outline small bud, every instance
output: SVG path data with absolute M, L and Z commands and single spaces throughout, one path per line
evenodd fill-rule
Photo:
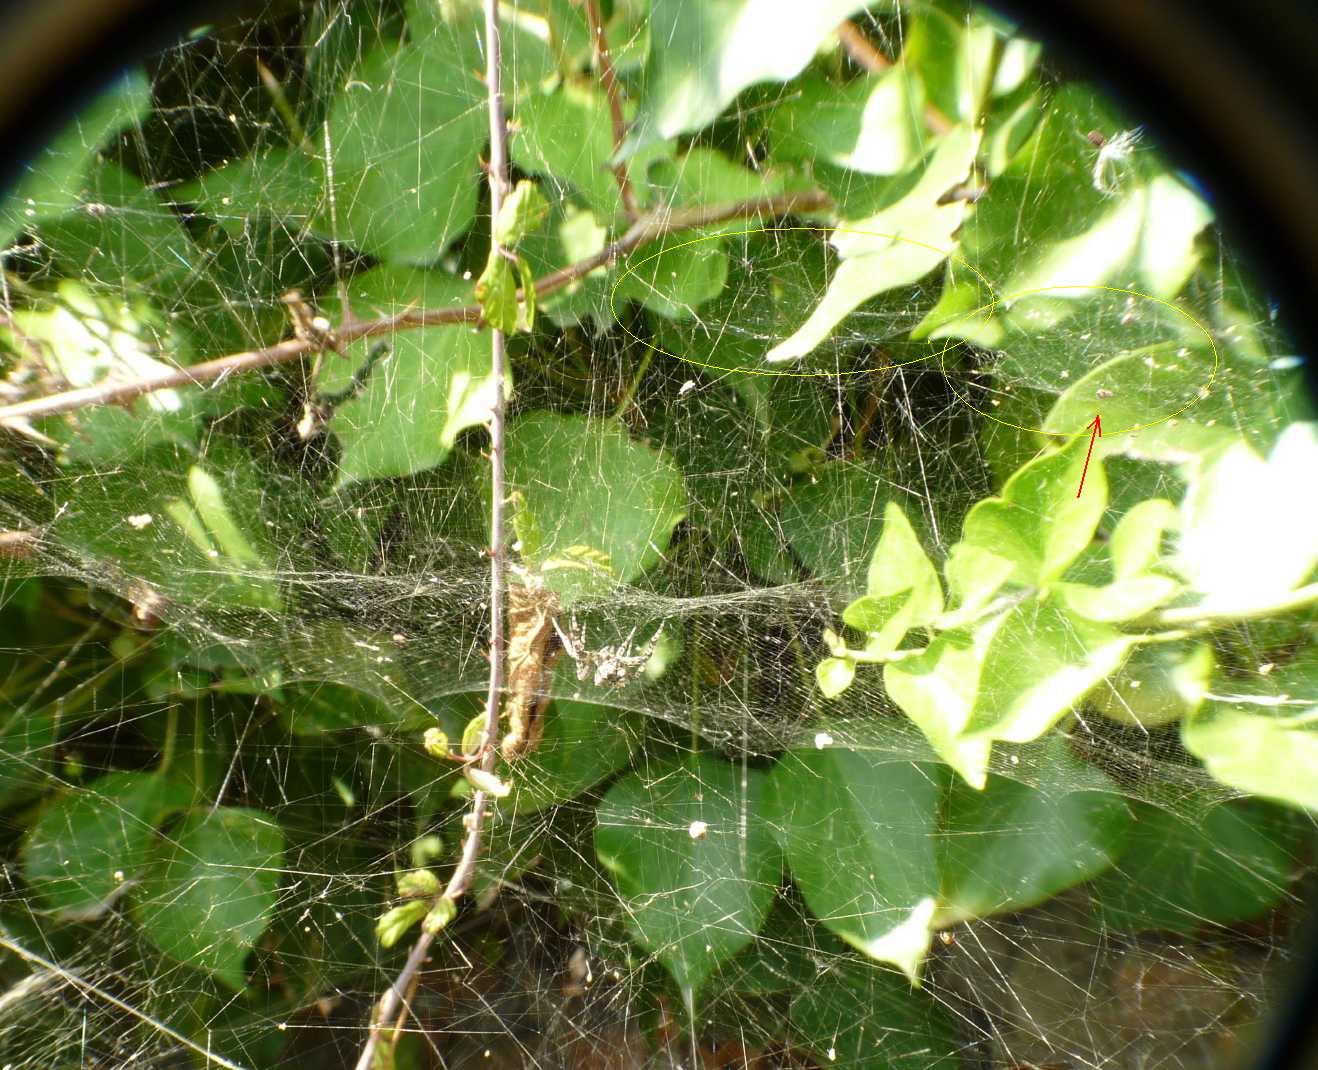
M 438 895 L 442 889 L 437 876 L 431 871 L 427 869 L 417 869 L 398 875 L 396 884 L 399 896 L 403 898 L 413 898 L 432 897 Z
M 823 640 L 830 652 L 835 657 L 844 657 L 846 652 L 846 645 L 834 630 L 827 628 L 823 632 Z
M 550 205 L 533 181 L 521 180 L 503 202 L 495 227 L 495 236 L 500 245 L 509 249 L 516 247 L 523 239 L 540 225 L 549 213 Z
M 435 726 L 426 729 L 423 735 L 423 747 L 431 757 L 442 760 L 448 758 L 450 753 L 448 736 L 439 727 Z
M 507 797 L 511 790 L 510 786 L 494 774 L 475 766 L 467 766 L 464 771 L 467 780 L 475 789 L 488 793 L 498 800 Z
M 457 914 L 457 905 L 453 900 L 442 896 L 429 911 L 422 923 L 423 930 L 428 934 L 433 935 L 444 929 Z
M 376 928 L 377 937 L 382 947 L 389 948 L 393 946 L 419 921 L 428 913 L 428 903 L 423 900 L 415 900 L 389 910 L 378 920 Z

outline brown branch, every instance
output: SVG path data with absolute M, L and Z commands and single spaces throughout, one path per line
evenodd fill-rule
M 851 59 L 859 66 L 872 73 L 883 73 L 891 68 L 893 62 L 878 51 L 870 41 L 851 20 L 844 20 L 838 27 L 836 31 L 838 37 Z
M 622 104 L 621 92 L 609 50 L 600 11 L 598 0 L 584 0 L 587 19 L 602 82 L 609 103 L 613 132 L 613 147 L 616 154 L 620 149 L 626 137 L 626 125 Z M 624 208 L 629 218 L 636 218 L 638 213 L 634 193 L 625 163 L 620 162 L 612 168 L 618 183 Z
M 504 331 L 494 327 L 491 331 L 493 396 L 489 423 L 491 474 L 490 620 L 491 646 L 485 724 L 479 759 L 480 769 L 492 776 L 498 753 L 497 745 L 505 660 L 504 609 L 506 558 L 504 511 L 507 495 L 505 468 L 505 406 L 506 356 Z M 498 0 L 485 0 L 487 83 L 491 151 L 488 171 L 491 220 L 497 220 L 508 188 L 508 134 L 501 83 L 501 45 L 498 21 Z M 373 1070 L 376 1050 L 384 1032 L 396 1021 L 400 1028 L 407 997 L 437 933 L 424 924 L 402 971 L 379 1000 L 357 1063 L 357 1070 Z M 478 787 L 473 794 L 472 807 L 464 821 L 466 832 L 461 857 L 440 899 L 455 904 L 467 891 L 474 876 L 488 804 L 488 793 Z M 491 226 L 491 258 L 506 255 L 497 235 L 497 227 Z
M 881 53 L 851 20 L 844 20 L 835 31 L 849 57 L 860 67 L 874 74 L 882 74 L 892 68 L 894 62 Z M 926 103 L 924 110 L 926 124 L 935 134 L 944 135 L 954 127 L 954 122 L 932 103 Z
M 309 339 L 289 339 L 262 349 L 242 352 L 136 379 L 71 390 L 0 406 L 0 424 L 78 410 L 85 407 L 123 403 L 160 390 L 219 383 L 232 376 L 292 361 L 314 350 L 315 342 Z M 775 217 L 830 208 L 831 200 L 820 191 L 805 191 L 721 205 L 710 205 L 674 211 L 659 211 L 637 220 L 621 237 L 589 257 L 535 280 L 536 297 L 542 298 L 601 268 L 620 260 L 642 246 L 672 233 L 744 218 Z M 409 308 L 393 315 L 370 320 L 356 320 L 335 330 L 338 340 L 344 345 L 362 338 L 406 329 L 463 323 L 482 325 L 484 321 L 480 305 L 423 310 Z

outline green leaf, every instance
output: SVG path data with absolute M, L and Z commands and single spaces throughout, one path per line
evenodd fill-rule
M 72 209 L 79 204 L 87 171 L 96 160 L 98 151 L 111 137 L 127 126 L 141 123 L 151 107 L 151 88 L 143 72 L 135 69 L 125 73 L 72 120 L 43 150 L 0 204 L 0 247 L 8 247 L 22 230 Z
M 259 210 L 301 226 L 314 226 L 319 230 L 322 222 L 318 214 L 326 180 L 324 164 L 307 153 L 293 149 L 275 147 L 262 149 L 204 174 L 195 183 L 173 190 L 174 196 L 181 201 L 192 201 L 227 230 L 238 230 L 247 218 Z
M 138 917 L 148 937 L 167 955 L 192 967 L 208 971 L 236 991 L 246 987 L 244 961 L 271 919 L 280 878 L 284 837 L 277 825 L 261 812 L 237 807 L 220 807 L 213 810 L 194 810 L 157 842 L 147 878 L 136 896 Z
M 1311 647 L 1281 668 L 1241 681 L 1224 682 L 1221 688 L 1231 693 L 1211 696 L 1182 724 L 1181 737 L 1186 749 L 1202 760 L 1212 777 L 1234 788 L 1318 812 L 1318 652 Z
M 994 629 L 983 658 L 983 666 L 974 708 L 963 732 L 1012 742 L 1027 742 L 1040 736 L 1071 710 L 1090 689 L 1117 669 L 1135 638 L 1068 613 L 1052 600 L 1031 600 L 1008 611 Z
M 952 237 L 963 221 L 967 206 L 963 199 L 940 204 L 943 193 L 966 178 L 979 143 L 978 133 L 963 125 L 942 138 L 913 185 L 900 199 L 869 217 L 837 228 L 831 240 L 840 259 L 824 296 L 806 322 L 792 336 L 770 349 L 764 358 L 769 364 L 794 360 L 811 353 L 844 318 L 864 302 L 881 293 L 917 282 L 940 265 L 956 245 Z
M 0 805 L 11 807 L 28 794 L 39 794 L 44 788 L 55 761 L 55 743 L 59 727 L 65 720 L 57 704 L 53 709 L 31 711 L 10 708 L 0 719 Z
M 924 149 L 927 138 L 923 125 L 924 96 L 919 77 L 912 75 L 908 64 L 901 60 L 877 78 L 859 79 L 839 86 L 814 73 L 801 77 L 793 94 L 769 113 L 774 159 L 804 161 L 810 165 L 819 159 L 864 174 L 892 175 L 912 165 Z
M 680 472 L 665 453 L 632 441 L 620 424 L 535 412 L 514 423 L 508 431 L 507 458 L 509 482 L 518 495 L 514 519 L 522 559 L 542 571 L 548 584 L 566 604 L 585 595 L 612 590 L 617 584 L 632 581 L 663 558 L 678 522 L 685 516 L 689 504 Z
M 651 48 L 640 111 L 621 156 L 627 157 L 654 142 L 696 130 L 712 122 L 744 87 L 767 81 L 788 81 L 803 69 L 827 35 L 847 16 L 865 5 L 857 0 L 827 0 L 785 7 L 776 0 L 711 0 L 697 5 L 684 0 L 652 0 L 650 19 Z
M 354 71 L 330 108 L 327 136 L 333 148 L 338 233 L 333 236 L 387 261 L 406 264 L 432 263 L 474 221 L 480 172 L 477 158 L 486 141 L 485 89 L 477 73 L 466 64 L 466 51 L 455 38 L 454 32 L 434 32 L 404 46 L 386 45 L 370 53 Z M 328 218 L 328 204 L 320 209 Z
M 873 548 L 880 542 L 890 503 L 907 499 L 877 467 L 846 461 L 833 461 L 822 466 L 809 482 L 797 485 L 779 513 L 780 528 L 801 560 L 817 577 L 837 583 L 844 592 L 860 594 L 862 574 L 868 575 L 868 565 L 873 555 Z
M 408 715 L 384 702 L 374 695 L 354 687 L 331 682 L 292 684 L 281 689 L 281 700 L 275 708 L 276 715 L 294 736 L 313 738 L 337 735 L 359 729 L 395 729 L 401 726 Z
M 938 861 L 943 885 L 937 924 L 948 925 L 974 918 L 1015 912 L 1037 904 L 1106 870 L 1123 850 L 1130 817 L 1116 786 L 1095 769 L 1082 767 L 1060 746 L 1051 746 L 1031 768 L 1041 778 L 1036 787 L 990 774 L 982 791 L 956 780 L 944 804 Z
M 371 376 L 362 395 L 337 407 L 329 425 L 344 449 L 338 472 L 340 485 L 360 480 L 412 474 L 446 461 L 461 431 L 486 424 L 494 397 L 489 336 L 461 324 L 399 331 L 388 338 L 393 354 Z M 354 313 L 360 316 L 396 314 L 412 303 L 424 309 L 465 305 L 470 290 L 460 279 L 434 272 L 381 268 L 354 278 L 351 291 Z M 364 339 L 346 348 L 347 361 L 327 358 L 319 386 L 327 394 L 344 388 L 377 339 Z M 336 319 L 342 314 L 336 301 L 326 301 L 327 314 Z
M 697 754 L 686 762 L 627 776 L 612 787 L 597 810 L 596 851 L 601 864 L 610 872 L 627 905 L 623 920 L 639 944 L 658 958 L 674 979 L 689 1007 L 706 976 L 752 941 L 768 913 L 780 878 L 781 861 L 763 816 L 764 775 Z
M 95 560 L 113 560 L 120 571 L 139 580 L 136 597 L 149 604 L 158 597 L 187 604 L 205 604 L 217 610 L 234 608 L 274 610 L 280 606 L 280 593 L 271 562 L 276 559 L 261 507 L 269 501 L 260 471 L 250 457 L 214 436 L 206 456 L 196 465 L 191 455 L 156 450 L 141 461 L 106 471 L 79 472 L 59 490 L 64 508 L 50 533 Z
M 21 865 L 25 879 L 44 907 L 74 918 L 92 918 L 104 911 L 109 900 L 129 882 L 135 880 L 150 862 L 154 828 L 170 811 L 188 806 L 193 794 L 187 786 L 153 773 L 125 772 L 109 774 L 53 799 L 24 840 Z
M 1298 489 L 1311 483 L 1318 464 L 1318 423 L 1294 424 L 1282 434 L 1266 462 L 1241 442 L 1195 473 L 1182 507 L 1182 519 L 1174 566 L 1203 597 L 1198 606 L 1211 613 L 1251 612 L 1284 599 L 1294 588 L 1308 579 L 1318 564 L 1318 501 Z
M 933 845 L 940 784 L 935 768 L 884 758 L 876 753 L 833 748 L 788 751 L 775 765 L 766 802 L 766 820 L 778 835 L 795 881 L 814 915 L 839 937 L 876 960 L 897 966 L 915 983 L 928 950 L 939 882 Z
M 964 522 L 963 541 L 1014 562 L 1010 581 L 1028 587 L 1044 586 L 1059 578 L 1090 542 L 1107 505 L 1107 485 L 1101 462 L 1090 463 L 1083 494 L 1076 496 L 1087 455 L 1087 441 L 1077 438 L 1065 449 L 1035 458 L 1009 479 L 1001 497 L 982 500 L 971 509 Z
M 1298 846 L 1295 830 L 1283 814 L 1266 804 L 1230 802 L 1215 806 L 1204 815 L 1180 815 L 1145 803 L 1130 803 L 1137 819 L 1130 831 L 1129 845 L 1118 865 L 1101 875 L 1091 887 L 1105 925 L 1130 930 L 1157 929 L 1189 934 L 1205 926 L 1230 924 L 1262 915 L 1285 897 Z
M 622 211 L 621 192 L 609 162 L 614 153 L 613 128 L 607 96 L 596 88 L 567 81 L 550 93 L 528 93 L 518 101 L 513 115 L 520 126 L 510 145 L 512 160 L 520 169 L 543 177 L 557 190 L 565 181 L 579 192 L 601 222 L 611 221 Z M 667 153 L 665 145 L 655 145 L 628 164 L 632 176 L 643 176 L 649 163 Z M 648 185 L 633 178 L 633 186 L 642 207 L 646 204 Z
M 394 946 L 419 922 L 429 913 L 431 906 L 430 901 L 411 901 L 387 910 L 377 922 L 376 935 L 381 947 L 387 949 Z
M 794 986 L 788 1019 L 792 1031 L 817 1057 L 820 1066 L 851 1068 L 855 1070 L 955 1070 L 963 1065 L 959 1053 L 964 1045 L 948 1013 L 930 996 L 913 990 L 897 973 L 845 957 L 829 960 L 829 966 L 805 983 Z
M 726 285 L 728 273 L 728 257 L 723 241 L 714 238 L 692 239 L 689 234 L 685 233 L 642 246 L 627 262 L 628 273 L 621 277 L 613 294 L 614 305 L 620 300 L 634 300 L 669 320 L 692 320 L 700 307 L 720 294 Z

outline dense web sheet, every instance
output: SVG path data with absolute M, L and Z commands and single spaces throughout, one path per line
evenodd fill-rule
M 891 695 L 880 665 L 860 663 L 844 696 L 826 699 L 815 674 L 845 607 L 864 594 L 892 501 L 940 572 L 972 504 L 992 495 L 1054 435 L 1084 438 L 1097 404 L 1110 431 L 1084 494 L 1107 494 L 1100 540 L 1140 501 L 1182 502 L 1198 468 L 1239 440 L 1264 458 L 1307 411 L 1277 311 L 1257 297 L 1200 198 L 1139 127 L 982 11 L 831 4 L 799 58 L 773 47 L 774 4 L 728 1 L 692 30 L 693 0 L 601 5 L 631 136 L 618 158 L 583 4 L 503 4 L 513 167 L 543 188 L 549 219 L 517 249 L 537 278 L 593 254 L 627 230 L 614 165 L 623 157 L 640 209 L 654 216 L 820 189 L 830 199 L 662 235 L 541 300 L 535 332 L 512 338 L 512 557 L 553 591 L 554 633 L 534 691 L 551 699 L 539 748 L 507 772 L 513 791 L 494 808 L 472 899 L 435 946 L 392 1047 L 397 1066 L 830 1066 L 1191 1070 L 1255 1051 L 1314 888 L 1312 819 L 1215 778 L 1182 743 L 1172 690 L 1145 706 L 1137 689 L 1101 683 L 1038 742 L 997 737 L 983 764 L 998 809 L 986 808 Z M 438 724 L 455 750 L 481 706 L 487 677 L 489 332 L 467 322 L 334 339 L 356 319 L 470 305 L 489 242 L 482 38 L 469 4 L 356 3 L 281 7 L 198 32 L 127 78 L 68 130 L 0 214 L 7 403 L 310 338 L 304 356 L 111 405 L 6 422 L 0 473 L 0 837 L 0 1067 L 351 1066 L 412 938 L 382 949 L 375 930 L 404 870 L 452 865 L 470 789 L 457 767 L 426 754 L 422 733 Z M 1241 615 L 1214 649 L 1241 695 L 1311 641 L 1312 612 Z M 914 964 L 890 879 L 943 888 L 940 919 Z M 1017 895 L 994 882 L 1011 852 L 1061 859 Z M 813 842 L 845 843 L 837 875 L 810 873 Z M 670 90 L 683 48 L 699 73 L 684 111 Z M 707 78 L 724 33 L 752 59 Z M 1060 812 L 1099 830 L 1078 853 Z M 1099 644 L 1061 618 L 1062 643 Z M 867 72 L 865 49 L 899 63 Z

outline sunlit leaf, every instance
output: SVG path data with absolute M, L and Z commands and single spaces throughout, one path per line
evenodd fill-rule
M 628 156 L 650 143 L 699 129 L 714 120 L 742 89 L 762 81 L 787 81 L 801 71 L 826 35 L 862 4 L 856 0 L 820 0 L 816 3 L 784 7 L 775 0 L 713 0 L 697 5 L 684 0 L 654 0 L 650 17 L 651 50 L 640 112 L 623 153 Z
M 1212 776 L 1231 787 L 1318 812 L 1318 659 L 1312 647 L 1287 664 L 1265 675 L 1259 674 L 1245 680 L 1223 680 L 1217 687 L 1222 693 L 1214 693 L 1182 724 L 1181 737 L 1186 749 L 1201 759 Z

